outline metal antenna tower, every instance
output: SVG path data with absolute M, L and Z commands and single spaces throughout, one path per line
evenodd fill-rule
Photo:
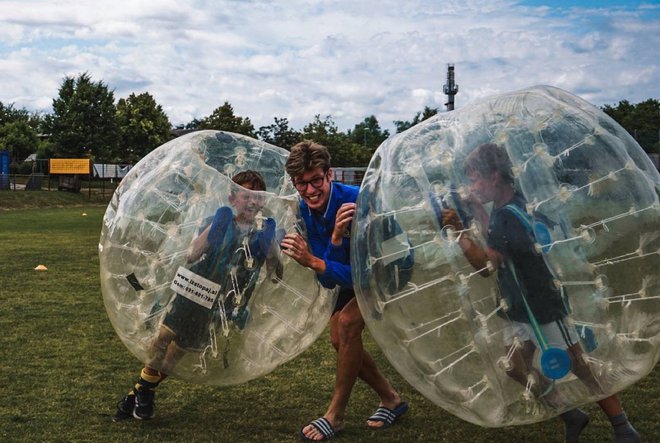
M 455 79 L 454 64 L 447 64 L 447 82 L 444 86 L 444 93 L 447 94 L 448 100 L 445 104 L 448 112 L 454 110 L 454 97 L 458 92 L 459 88 L 457 84 L 455 84 Z

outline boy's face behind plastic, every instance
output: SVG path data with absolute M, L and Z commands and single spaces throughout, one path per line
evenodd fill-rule
M 477 172 L 472 172 L 468 174 L 468 178 L 470 181 L 470 191 L 472 195 L 476 197 L 479 202 L 483 204 L 493 201 L 495 197 L 496 189 L 496 173 L 493 173 L 490 177 L 486 176 L 486 177 Z
M 263 206 L 263 196 L 256 192 L 249 192 L 239 189 L 230 195 L 229 201 L 236 213 L 236 218 L 245 221 L 252 221 Z M 252 183 L 246 183 L 241 186 L 245 189 L 252 190 Z

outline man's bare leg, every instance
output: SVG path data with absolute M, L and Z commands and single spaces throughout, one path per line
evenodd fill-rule
M 396 407 L 400 402 L 399 396 L 389 383 L 378 370 L 373 359 L 364 349 L 362 339 L 364 324 L 356 299 L 352 299 L 345 307 L 331 318 L 330 325 L 331 342 L 337 351 L 337 367 L 334 393 L 329 406 L 324 416 L 331 424 L 336 432 L 342 429 L 349 398 L 353 387 L 358 377 L 365 381 L 381 397 L 381 405 L 391 408 Z M 313 426 L 309 425 L 303 429 L 303 434 L 310 439 L 318 440 L 323 437 Z M 374 422 L 375 427 L 383 424 L 379 422 Z

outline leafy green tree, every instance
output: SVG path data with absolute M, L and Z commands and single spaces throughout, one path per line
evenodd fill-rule
M 5 105 L 0 101 L 0 126 L 9 123 L 22 120 L 26 121 L 30 121 L 30 115 L 28 111 L 24 108 L 20 109 L 16 109 L 13 103 Z
M 18 163 L 22 162 L 31 154 L 36 152 L 39 144 L 39 140 L 35 129 L 31 127 L 27 119 L 23 120 L 17 120 L 0 125 L 0 150 L 9 150 L 11 153 L 12 161 Z
M 634 124 L 631 120 L 635 109 L 635 106 L 631 104 L 628 100 L 621 100 L 616 107 L 609 105 L 602 106 L 602 110 L 620 124 L 625 127 Z
M 309 139 L 326 146 L 331 154 L 333 167 L 355 167 L 366 166 L 371 156 L 371 152 L 363 146 L 352 141 L 348 135 L 339 131 L 331 116 L 326 116 L 323 120 L 317 114 L 313 121 L 304 127 L 302 133 L 303 139 Z
M 355 126 L 353 130 L 349 130 L 347 135 L 353 143 L 360 145 L 365 149 L 369 150 L 371 155 L 382 142 L 389 137 L 389 130 L 382 130 L 377 119 L 374 115 L 371 115 Z
M 290 128 L 287 118 L 280 118 L 274 117 L 274 124 L 260 127 L 257 133 L 259 139 L 267 143 L 290 150 L 292 146 L 302 140 L 302 133 Z
M 56 149 L 55 144 L 49 139 L 41 139 L 37 147 L 37 159 L 45 159 L 54 158 Z
M 7 150 L 11 152 L 12 164 L 16 165 L 22 162 L 31 154 L 36 152 L 40 143 L 37 132 L 42 120 L 43 120 L 39 114 L 31 114 L 24 108 L 19 109 L 15 108 L 13 104 L 5 105 L 0 101 L 0 150 Z
M 54 143 L 56 156 L 64 158 L 70 157 L 75 158 L 90 156 L 98 163 L 115 161 L 119 138 L 119 130 L 117 124 L 113 92 L 102 81 L 93 82 L 89 74 L 83 73 L 76 78 L 70 77 L 65 77 L 59 90 L 58 98 L 53 100 L 53 114 L 48 120 L 48 128 Z
M 350 156 L 348 156 L 342 139 L 342 135 L 339 131 L 337 126 L 329 115 L 322 119 L 318 113 L 312 122 L 306 125 L 302 131 L 303 139 L 311 140 L 327 147 L 331 155 L 333 166 L 347 166 L 350 162 Z
M 120 141 L 117 156 L 121 162 L 134 164 L 151 151 L 162 144 L 171 139 L 171 125 L 167 116 L 161 107 L 150 94 L 146 92 L 138 95 L 130 94 L 128 98 L 119 100 L 117 104 L 117 121 L 120 132 Z
M 636 104 L 631 104 L 628 100 L 623 100 L 616 106 L 605 105 L 602 109 L 628 131 L 638 142 L 647 153 L 660 152 L 660 101 L 656 99 L 649 99 Z
M 223 105 L 215 109 L 211 115 L 203 119 L 200 123 L 197 129 L 211 129 L 231 132 L 246 135 L 252 137 L 256 137 L 255 129 L 249 118 L 245 118 L 235 115 L 232 105 L 226 101 Z
M 335 143 L 339 136 L 339 131 L 337 126 L 329 115 L 322 119 L 318 113 L 312 122 L 303 127 L 302 134 L 304 139 L 312 140 L 329 148 Z
M 425 106 L 424 110 L 416 114 L 412 121 L 395 121 L 393 122 L 395 126 L 398 133 L 402 132 L 423 121 L 437 114 L 438 112 L 438 108 L 432 108 Z

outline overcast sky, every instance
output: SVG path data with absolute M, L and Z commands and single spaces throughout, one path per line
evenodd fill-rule
M 540 84 L 558 86 L 597 105 L 616 104 L 623 98 L 635 103 L 651 98 L 660 99 L 660 1 L 625 1 L 385 0 L 198 0 L 34 0 L 0 1 L 0 102 L 49 114 L 63 77 L 88 72 L 94 81 L 105 81 L 117 99 L 148 91 L 163 108 L 174 125 L 209 115 L 214 109 L 229 100 L 238 116 L 249 117 L 256 127 L 271 124 L 274 117 L 287 117 L 294 129 L 300 129 L 316 115 L 330 115 L 342 130 L 349 129 L 373 113 L 384 128 L 391 129 L 393 120 L 409 120 L 425 106 L 445 109 L 446 96 L 442 92 L 448 62 L 454 64 L 460 90 L 456 98 L 456 108 L 481 97 Z

